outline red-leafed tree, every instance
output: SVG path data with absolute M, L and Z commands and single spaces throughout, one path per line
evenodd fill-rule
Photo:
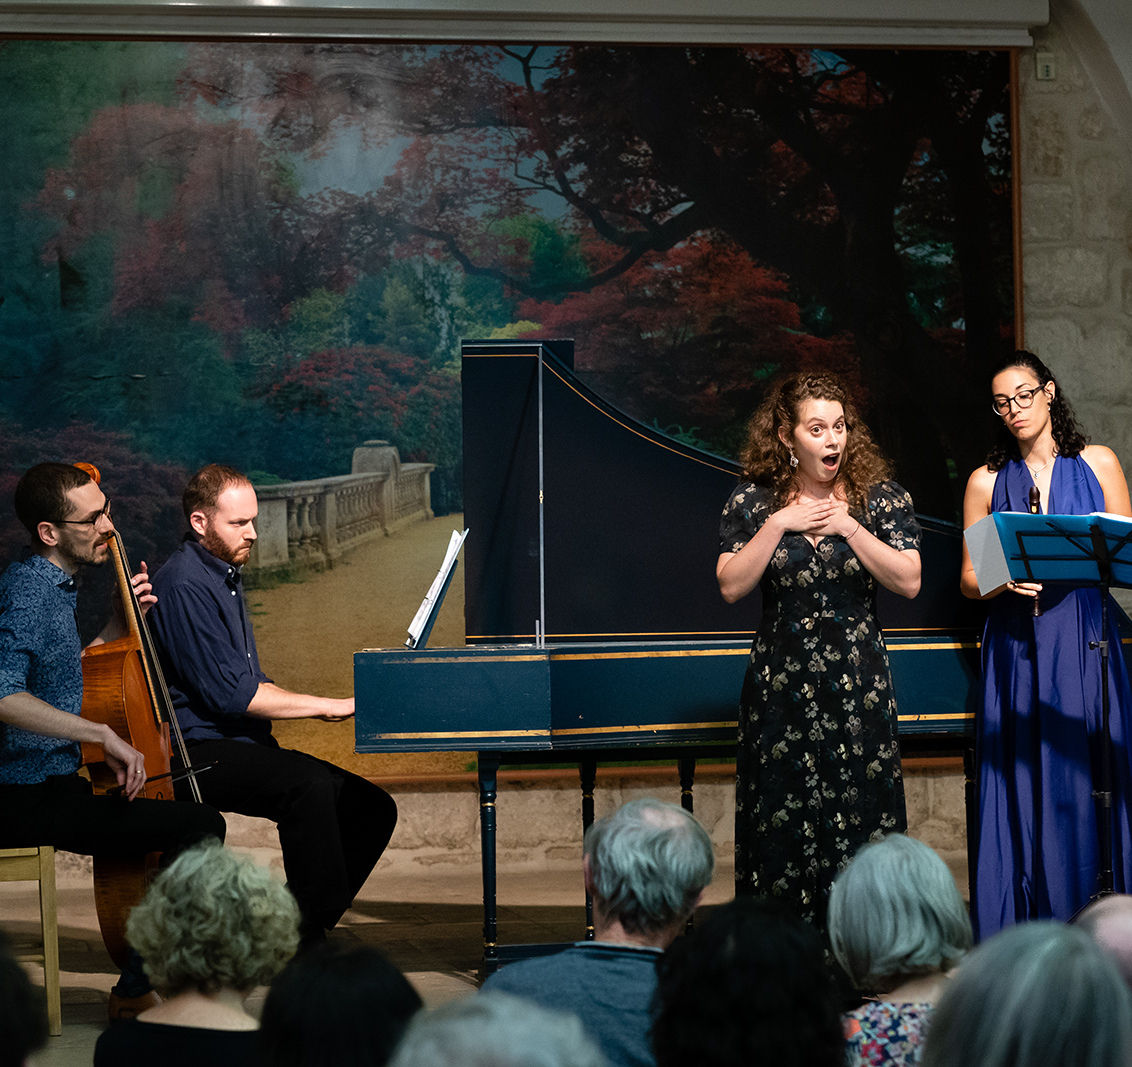
M 319 101 L 337 101 L 350 121 L 376 142 L 393 134 L 410 139 L 394 172 L 368 200 L 372 216 L 400 237 L 456 259 L 466 271 L 499 280 L 521 294 L 550 299 L 599 287 L 698 233 L 721 232 L 757 263 L 786 277 L 810 334 L 852 336 L 880 435 L 893 453 L 914 452 L 932 473 L 909 479 L 927 506 L 949 511 L 961 486 L 947 481 L 946 454 L 961 467 L 975 464 L 977 449 L 966 432 L 980 391 L 967 384 L 1009 336 L 1012 307 L 1001 278 L 1010 276 L 1009 154 L 1000 117 L 1009 112 L 1006 54 L 877 50 L 841 53 L 764 48 L 458 47 L 399 49 L 329 46 L 331 69 L 319 76 L 315 61 L 279 50 L 248 68 L 202 51 L 194 60 L 194 78 L 239 100 L 257 99 L 263 127 L 291 147 L 317 148 L 334 129 Z M 586 277 L 532 277 L 522 244 L 499 230 L 499 222 L 552 199 L 562 207 L 562 225 L 605 245 Z M 953 255 L 960 298 L 949 323 L 923 321 L 928 302 L 910 299 L 918 244 L 931 246 L 931 256 Z M 964 330 L 964 347 L 935 344 L 933 332 L 948 324 Z M 303 84 L 301 94 L 290 90 L 283 71 Z
M 720 234 L 696 236 L 655 259 L 638 261 L 605 285 L 555 301 L 526 300 L 520 306 L 520 318 L 538 323 L 537 335 L 573 337 L 577 343 L 576 367 L 604 395 L 615 398 L 627 413 L 665 428 L 676 427 L 720 452 L 735 454 L 738 448 L 736 412 L 748 413 L 756 403 L 768 377 L 785 367 L 824 366 L 846 375 L 861 390 L 850 338 L 822 339 L 805 332 L 786 279 L 775 271 L 755 265 L 748 255 Z

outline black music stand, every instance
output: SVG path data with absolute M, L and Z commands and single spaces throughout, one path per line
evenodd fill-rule
M 965 533 L 982 594 L 1000 586 L 1006 580 L 1098 586 L 1101 594 L 1101 624 L 1099 640 L 1089 642 L 1090 649 L 1099 650 L 1101 658 L 1101 704 L 1102 710 L 1100 787 L 1092 793 L 1100 803 L 1098 822 L 1099 870 L 1095 899 L 1114 893 L 1112 862 L 1112 745 L 1110 731 L 1108 597 L 1111 586 L 1132 588 L 1132 519 L 1107 514 L 1073 515 L 1047 515 L 997 511 L 973 526 Z M 995 553 L 991 535 L 992 524 L 1001 553 Z

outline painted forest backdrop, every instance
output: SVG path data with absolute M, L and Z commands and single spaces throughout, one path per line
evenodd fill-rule
M 955 519 L 963 481 L 990 441 L 984 367 L 1013 337 L 1009 55 L 999 52 L 580 46 L 64 42 L 0 41 L 0 501 L 0 538 L 9 557 L 25 539 L 10 519 L 9 494 L 21 470 L 42 458 L 93 459 L 109 472 L 117 514 L 129 513 L 135 555 L 161 561 L 180 535 L 179 496 L 187 472 L 212 459 L 283 481 L 348 473 L 352 449 L 365 439 L 388 438 L 407 460 L 434 462 L 433 505 L 438 513 L 461 510 L 459 339 L 473 337 L 574 337 L 579 374 L 633 417 L 723 455 L 735 455 L 745 420 L 771 375 L 794 365 L 829 365 L 855 381 L 870 422 L 922 512 Z

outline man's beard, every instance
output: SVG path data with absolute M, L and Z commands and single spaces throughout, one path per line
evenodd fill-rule
M 201 536 L 200 543 L 205 550 L 219 559 L 233 566 L 242 566 L 250 556 L 250 546 L 244 543 L 234 549 L 225 544 L 211 529 L 206 529 Z
M 91 544 L 83 545 L 77 548 L 73 543 L 60 542 L 59 551 L 63 558 L 77 569 L 82 566 L 102 566 L 109 558 L 109 550 L 102 551 L 108 544 L 109 538 Z

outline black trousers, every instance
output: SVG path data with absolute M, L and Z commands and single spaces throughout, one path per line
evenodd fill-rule
M 202 804 L 140 798 L 130 801 L 120 797 L 94 795 L 89 781 L 77 774 L 53 777 L 34 785 L 0 784 L 0 847 L 11 848 L 50 845 L 69 852 L 118 858 L 135 857 L 154 852 L 163 852 L 163 863 L 167 863 L 181 851 L 210 836 L 223 841 L 226 828 L 223 816 L 215 808 Z M 137 997 L 152 988 L 139 956 L 131 949 L 115 989 L 122 997 Z
M 189 742 L 189 756 L 194 766 L 214 765 L 197 777 L 204 802 L 219 809 L 272 820 L 277 824 L 287 883 L 302 912 L 304 939 L 320 935 L 334 926 L 349 907 L 387 845 L 397 821 L 396 802 L 380 787 L 335 765 L 302 752 L 251 742 L 224 739 Z M 178 798 L 188 787 L 184 780 L 176 785 Z
M 0 847 L 12 848 L 51 845 L 58 849 L 82 854 L 127 857 L 162 851 L 168 859 L 207 836 L 224 840 L 225 824 L 222 815 L 209 805 L 140 798 L 134 800 L 93 794 L 89 781 L 77 775 L 56 776 L 34 785 L 0 784 Z

